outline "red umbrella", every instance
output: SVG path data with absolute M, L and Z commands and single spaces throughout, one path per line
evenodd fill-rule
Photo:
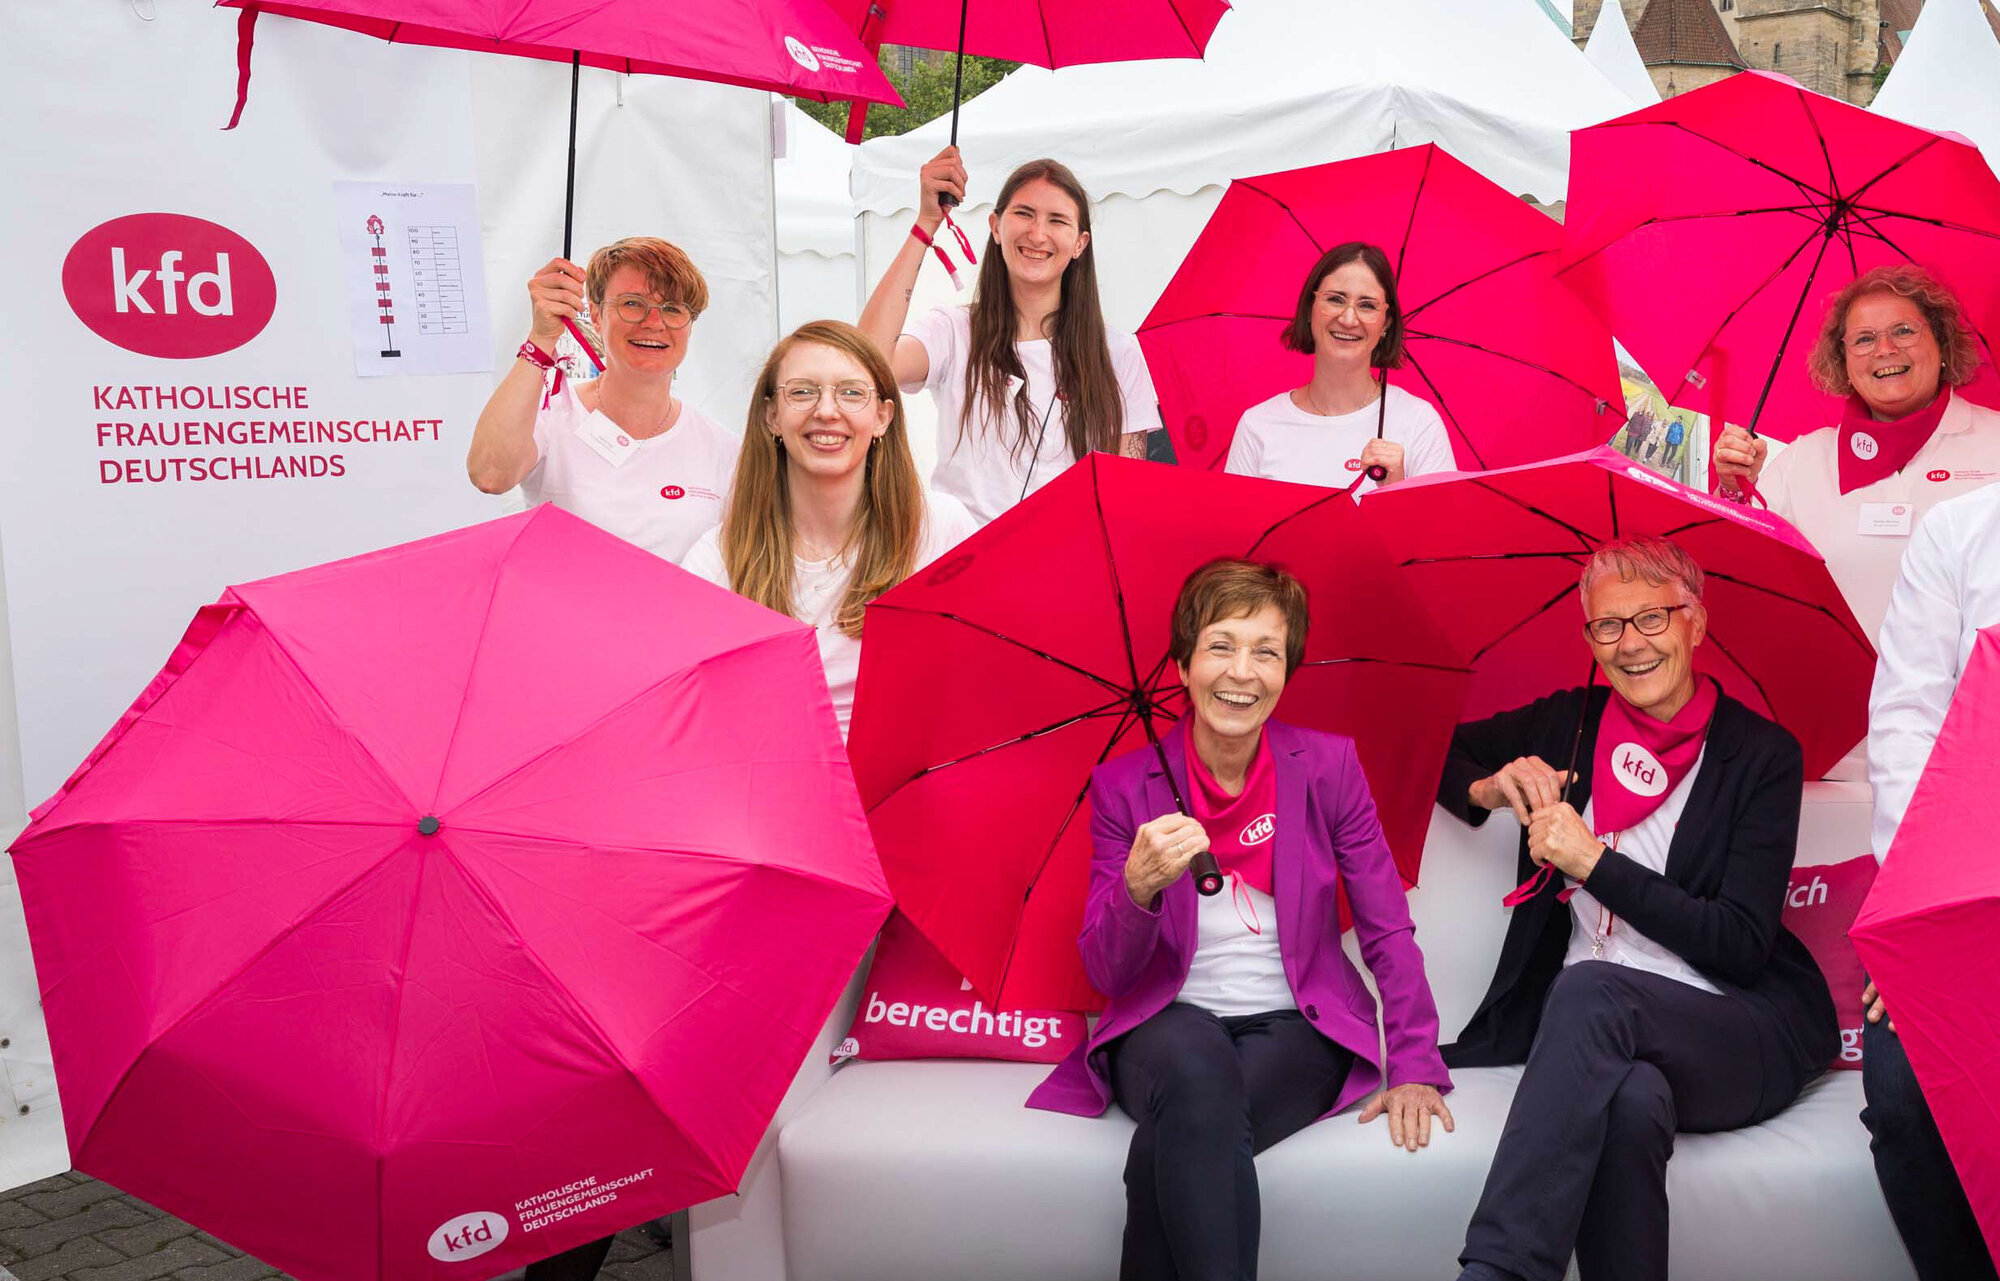
M 956 146 L 958 110 L 965 54 L 1056 68 L 1072 65 L 1154 59 L 1202 57 L 1214 28 L 1229 7 L 1228 0 L 1095 0 L 1091 3 L 1051 4 L 1038 0 L 828 0 L 872 53 L 885 44 L 956 53 L 951 139 Z M 868 104 L 856 101 L 850 113 L 847 142 L 860 142 Z
M 1864 735 L 1875 655 L 1817 552 L 1781 518 L 1685 487 L 1603 447 L 1567 458 L 1499 471 L 1422 477 L 1368 495 L 1361 513 L 1423 598 L 1442 603 L 1441 618 L 1456 644 L 1471 654 L 1474 674 L 1464 715 L 1476 719 L 1582 683 L 1592 669 L 1576 591 L 1581 570 L 1596 546 L 1616 537 L 1645 533 L 1669 536 L 1697 560 L 1706 575 L 1707 641 L 1697 651 L 1697 668 L 1718 678 L 1724 691 L 1790 730 L 1802 743 L 1807 777 L 1818 778 Z
M 2000 1059 L 2000 965 L 1991 942 L 2000 925 L 2000 858 L 1993 839 L 1993 798 L 2000 789 L 2000 625 L 1981 631 L 1883 867 L 1851 930 L 1851 937 L 1887 1005 L 1991 1251 L 2000 1258 L 2000 1077 L 1993 1068 Z
M 1183 713 L 1184 698 L 1168 653 L 1171 608 L 1186 574 L 1217 555 L 1249 555 L 1286 564 L 1308 585 L 1315 606 L 1305 665 L 1293 677 L 1277 715 L 1291 722 L 1353 736 L 1404 881 L 1414 883 L 1440 766 L 1463 697 L 1463 662 L 1363 530 L 1354 504 L 1343 492 L 1093 455 L 870 607 L 849 753 L 897 904 L 980 991 L 995 1004 L 1083 1010 L 1103 1004 L 1086 982 L 1076 948 L 1090 854 L 1086 789 L 1091 768 L 1110 757 L 1151 743 Z
M 1992 372 L 1993 339 L 2000 336 L 2000 182 L 1974 146 L 1806 90 L 1782 75 L 1747 71 L 1574 134 L 1562 253 L 1564 278 L 1601 315 L 1669 400 L 1787 441 L 1836 420 L 1839 408 L 1809 385 L 1805 363 L 1829 298 L 1863 271 L 1886 264 L 1916 262 L 1956 289 L 1987 349 L 1987 367 L 1968 393 L 1985 404 L 2000 404 L 2000 383 Z
M 1610 331 L 1554 278 L 1561 227 L 1431 143 L 1308 168 L 1235 180 L 1139 331 L 1178 459 L 1185 465 L 1221 468 L 1243 410 L 1311 378 L 1312 358 L 1282 348 L 1279 337 L 1292 319 L 1302 280 L 1324 250 L 1351 239 L 1378 243 L 1392 258 L 1406 324 L 1406 363 L 1390 379 L 1434 403 L 1448 428 L 1459 465 L 1469 469 L 1505 466 L 1587 449 L 1610 439 L 1625 416 Z
M 238 96 L 228 129 L 237 125 L 247 101 L 255 23 L 260 12 L 315 22 L 399 43 L 426 45 L 569 63 L 573 69 L 562 257 L 571 257 L 580 72 L 585 65 L 631 74 L 661 75 L 723 83 L 826 101 L 849 99 L 903 105 L 874 58 L 822 0 L 678 0 L 668 8 L 652 0 L 520 0 L 506 5 L 477 0 L 216 0 L 217 6 L 239 8 Z M 601 345 L 565 321 L 574 339 L 599 368 Z
M 75 1164 L 308 1281 L 484 1277 L 735 1189 L 778 1103 L 890 903 L 839 741 L 811 630 L 708 584 L 550 505 L 522 515 L 233 589 L 201 612 L 163 671 L 13 846 Z

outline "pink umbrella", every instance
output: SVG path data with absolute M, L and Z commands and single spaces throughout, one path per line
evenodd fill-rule
M 1993 838 L 1992 799 L 2000 784 L 2000 625 L 1981 631 L 1885 863 L 1849 934 L 1886 1003 L 1990 1249 L 2000 1258 L 2000 1073 L 2000 1025 L 1993 1014 L 2000 999 L 2000 965 L 1991 942 L 2000 924 L 2000 861 Z
M 308 1281 L 484 1277 L 731 1190 L 889 901 L 832 717 L 811 630 L 704 583 L 553 506 L 230 591 L 200 612 L 168 664 L 13 847 L 52 1038 L 73 1163 Z
M 1465 690 L 1463 663 L 1419 598 L 1401 581 L 1366 531 L 1351 499 L 1340 491 L 1092 455 L 870 606 L 850 744 L 855 773 L 897 905 L 987 999 L 1008 1008 L 1094 1009 L 1103 1003 L 1084 975 L 1077 947 L 1090 854 L 1087 785 L 1091 768 L 1112 756 L 1153 744 L 1185 710 L 1184 694 L 1168 655 L 1171 611 L 1186 574 L 1219 555 L 1252 556 L 1285 564 L 1306 583 L 1314 605 L 1305 663 L 1286 686 L 1279 718 L 1352 736 L 1404 883 L 1415 884 L 1440 768 Z
M 1625 416 L 1610 331 L 1554 278 L 1561 227 L 1432 144 L 1233 182 L 1138 334 L 1158 391 L 1166 423 L 1182 465 L 1221 468 L 1243 410 L 1311 379 L 1312 360 L 1280 346 L 1305 276 L 1325 249 L 1357 239 L 1382 245 L 1395 267 L 1407 331 L 1405 364 L 1390 380 L 1432 401 L 1447 425 L 1459 465 L 1469 469 L 1513 465 L 1593 447 L 1610 439 Z
M 1956 290 L 1987 349 L 1987 367 L 1968 394 L 1987 404 L 2000 404 L 2000 381 L 1992 372 L 1993 339 L 2000 336 L 2000 182 L 1976 149 L 1958 137 L 1936 134 L 1806 90 L 1780 74 L 1745 72 L 1574 134 L 1562 253 L 1565 279 L 1607 322 L 1672 404 L 1689 406 L 1785 441 L 1835 421 L 1839 407 L 1810 387 L 1805 363 L 1827 301 L 1856 275 L 1885 263 L 1918 262 Z
M 236 127 L 247 101 L 255 23 L 261 12 L 320 23 L 399 43 L 426 45 L 570 63 L 572 83 L 562 257 L 571 258 L 580 75 L 584 65 L 622 72 L 711 81 L 826 101 L 847 99 L 903 105 L 874 58 L 822 0 L 678 0 L 668 9 L 652 0 L 522 0 L 502 5 L 483 0 L 216 0 L 217 6 L 239 8 L 237 101 L 227 128 Z M 601 369 L 601 344 L 566 320 L 565 324 L 585 354 Z
M 1664 478 L 1607 447 L 1585 453 L 1501 471 L 1425 476 L 1367 495 L 1360 510 L 1416 592 L 1436 605 L 1442 623 L 1475 670 L 1464 715 L 1473 720 L 1582 683 L 1593 670 L 1576 591 L 1581 570 L 1596 546 L 1624 534 L 1668 535 L 1696 558 L 1706 572 L 1707 642 L 1697 650 L 1697 668 L 1716 677 L 1725 691 L 1791 731 L 1802 742 L 1807 777 L 1818 778 L 1863 736 L 1875 655 L 1817 552 L 1783 520 L 1762 510 L 1724 502 Z

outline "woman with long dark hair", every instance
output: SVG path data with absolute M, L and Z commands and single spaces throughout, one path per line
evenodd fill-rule
M 915 227 L 863 310 L 860 326 L 889 357 L 901 391 L 930 390 L 939 412 L 939 449 L 931 485 L 961 500 L 981 524 L 992 519 L 1093 450 L 1145 457 L 1145 434 L 1159 425 L 1156 396 L 1137 340 L 1104 324 L 1092 248 L 1088 196 L 1072 171 L 1057 161 L 1039 158 L 1017 168 L 1002 187 L 988 220 L 990 234 L 971 303 L 935 309 L 905 330 L 910 300 L 925 254 L 944 223 L 940 193 L 962 199 L 967 178 L 955 148 L 948 148 L 922 169 L 920 209 Z

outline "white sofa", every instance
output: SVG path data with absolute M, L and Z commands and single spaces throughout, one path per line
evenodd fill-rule
M 1103 1281 L 1116 1275 L 1123 1207 L 1120 1175 L 1132 1124 L 1117 1108 L 1096 1120 L 1026 1110 L 1021 1104 L 1046 1069 L 1038 1065 L 943 1061 L 852 1064 L 830 1073 L 821 1055 L 805 1066 L 740 1194 L 693 1209 L 692 1274 L 701 1281 L 987 1281 Z M 1828 1073 L 1780 1117 L 1742 1132 L 1680 1136 L 1669 1172 L 1675 1281 L 1808 1278 L 1814 1281 L 1903 1281 L 1914 1276 L 1878 1192 L 1861 1125 L 1859 1072 Z M 1382 1123 L 1357 1127 L 1353 1109 L 1282 1142 L 1258 1158 L 1263 1214 L 1261 1274 L 1268 1281 L 1349 1277 L 1380 1281 L 1449 1279 L 1520 1069 L 1460 1071 L 1449 1099 L 1458 1127 L 1415 1155 L 1391 1148 Z M 1439 811 L 1434 818 L 1420 887 L 1411 894 L 1413 915 L 1447 1036 L 1467 1019 L 1490 976 L 1505 921 L 1499 900 L 1510 885 L 1517 828 L 1502 816 L 1475 833 Z M 1816 784 L 1808 789 L 1798 865 L 1840 862 L 1867 850 L 1868 796 L 1861 784 Z M 830 1045 L 852 1015 L 852 991 L 821 1040 Z

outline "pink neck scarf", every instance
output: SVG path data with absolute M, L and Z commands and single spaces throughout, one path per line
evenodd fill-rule
M 1700 754 L 1720 694 L 1714 680 L 1697 677 L 1697 692 L 1671 720 L 1661 721 L 1637 709 L 1615 692 L 1607 703 L 1598 730 L 1594 751 L 1592 794 L 1594 826 L 1600 834 L 1626 831 L 1652 813 L 1686 776 Z
M 1198 758 L 1191 725 L 1183 731 L 1191 812 L 1209 836 L 1211 851 L 1222 871 L 1267 894 L 1272 894 L 1272 851 L 1275 839 L 1276 784 L 1273 757 L 1267 740 L 1261 736 L 1241 793 L 1231 797 Z
M 1864 401 L 1856 394 L 1846 400 L 1838 433 L 1837 464 L 1839 492 L 1844 495 L 1901 471 L 1932 436 L 1950 402 L 1950 387 L 1942 385 L 1929 406 L 1895 421 L 1879 421 L 1872 419 Z

